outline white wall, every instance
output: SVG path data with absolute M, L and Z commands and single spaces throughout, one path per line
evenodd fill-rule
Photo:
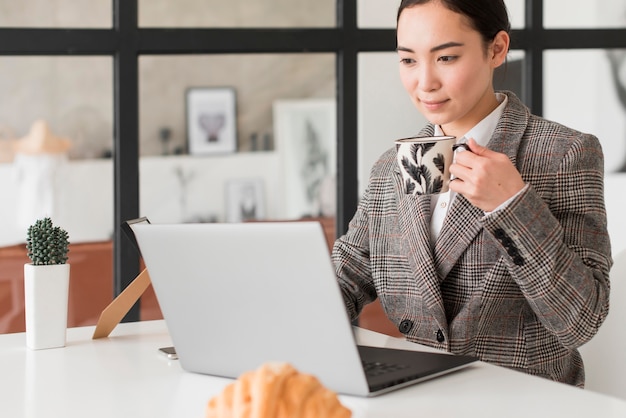
M 282 218 L 284 206 L 279 173 L 282 167 L 276 152 L 257 152 L 215 157 L 143 157 L 140 162 L 140 213 L 156 223 L 177 223 L 193 218 L 205 218 L 214 217 L 221 222 L 225 220 L 226 205 L 224 184 L 232 177 L 233 167 L 246 167 L 245 176 L 262 179 L 264 186 L 264 209 L 269 218 Z M 81 160 L 69 162 L 61 171 L 60 176 L 66 180 L 63 192 L 58 195 L 57 208 L 53 222 L 67 230 L 73 243 L 101 241 L 111 239 L 113 231 L 113 208 L 112 204 L 113 186 L 113 168 L 111 160 Z M 25 242 L 27 226 L 17 223 L 18 203 L 18 182 L 13 174 L 13 165 L 0 163 L 0 188 L 3 192 L 3 203 L 0 207 L 0 246 L 20 244 Z M 187 189 L 184 194 L 179 179 L 179 169 L 188 178 Z
M 263 184 L 264 205 L 265 213 L 268 218 L 279 219 L 284 216 L 284 196 L 281 191 L 284 185 L 280 174 L 282 169 L 278 152 L 257 152 L 255 153 L 243 153 L 209 157 L 191 157 L 187 156 L 169 157 L 143 157 L 140 164 L 140 188 L 141 192 L 140 213 L 156 223 L 174 223 L 197 219 L 206 220 L 211 217 L 220 222 L 226 221 L 226 193 L 225 186 L 228 180 L 237 179 L 237 173 L 248 178 L 261 179 Z M 184 177 L 188 179 L 185 192 L 181 186 L 180 177 L 181 170 Z M 238 171 L 242 167 L 246 167 L 244 172 Z

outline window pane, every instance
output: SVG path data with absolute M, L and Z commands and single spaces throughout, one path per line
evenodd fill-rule
M 317 1 L 299 0 L 259 0 L 244 3 L 219 0 L 139 0 L 139 25 L 143 27 L 332 27 L 336 26 L 335 0 L 321 0 Z
M 506 7 L 507 7 L 512 28 L 515 29 L 521 29 L 525 27 L 525 0 L 505 0 Z
M 396 18 L 399 3 L 391 2 L 388 0 L 358 0 L 357 7 L 357 20 L 359 28 L 386 28 L 388 29 L 396 27 Z M 504 0 L 508 9 L 511 22 L 513 28 L 524 28 L 524 0 Z
M 524 88 L 523 68 L 525 55 L 524 51 L 518 50 L 511 50 L 509 53 L 505 64 L 497 68 L 494 74 L 494 86 L 496 90 L 509 90 L 513 92 L 522 100 L 524 100 L 523 94 Z
M 70 238 L 69 262 L 72 270 L 68 326 L 95 324 L 101 311 L 111 302 L 113 276 L 111 235 L 113 218 L 112 161 L 109 157 L 113 146 L 112 59 L 108 57 L 6 57 L 0 57 L 0 113 L 0 188 L 3 192 L 3 203 L 0 207 L 0 332 L 24 331 L 23 292 L 23 264 L 28 262 L 24 245 L 28 226 L 41 217 L 50 216 L 55 224 L 67 230 Z
M 112 28 L 112 0 L 91 0 L 87 1 L 71 0 L 58 0 L 54 1 L 38 0 L 21 0 L 19 1 L 3 1 L 0 7 L 0 27 L 34 27 L 57 28 Z
M 622 0 L 601 0 L 597 1 L 579 0 L 544 0 L 544 26 L 547 28 L 622 28 L 626 27 L 626 1 Z M 567 13 L 563 12 L 567 9 Z
M 334 54 L 240 54 L 234 55 L 166 56 L 140 56 L 140 90 L 141 214 L 152 220 L 162 222 L 232 222 L 250 219 L 265 220 L 297 219 L 309 216 L 335 218 L 335 138 L 336 86 Z M 229 124 L 235 125 L 235 149 L 219 146 L 220 141 L 232 141 Z M 230 103 L 232 96 L 223 92 L 233 92 L 235 103 L 234 114 Z M 216 135 L 209 135 L 210 129 L 217 120 Z M 195 151 L 188 146 L 190 142 L 201 144 Z M 194 100 L 187 101 L 189 92 L 193 93 Z M 201 119 L 204 112 L 208 120 Z
M 396 27 L 396 17 L 399 3 L 391 2 L 388 0 L 358 0 L 357 7 L 357 23 L 360 28 L 386 28 L 388 29 Z
M 358 57 L 358 149 L 359 195 L 365 190 L 371 167 L 381 154 L 393 145 L 393 141 L 398 138 L 410 136 L 417 134 L 426 121 L 413 105 L 399 78 L 397 53 L 360 53 Z
M 544 113 L 546 117 L 576 129 L 596 135 L 603 145 L 605 157 L 605 168 L 607 172 L 623 171 L 626 164 L 626 72 L 625 61 L 626 49 L 609 51 L 603 50 L 552 50 L 544 52 Z

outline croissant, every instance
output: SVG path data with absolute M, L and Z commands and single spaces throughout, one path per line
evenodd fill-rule
M 352 412 L 341 404 L 336 393 L 323 386 L 315 376 L 298 372 L 293 366 L 287 363 L 265 363 L 256 370 L 244 373 L 234 382 L 226 386 L 222 392 L 208 401 L 205 418 L 351 418 Z

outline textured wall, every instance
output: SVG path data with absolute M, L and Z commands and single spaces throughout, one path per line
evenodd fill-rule
M 273 143 L 272 106 L 274 101 L 282 99 L 317 98 L 335 98 L 335 58 L 333 54 L 244 54 L 211 56 L 145 56 L 140 59 L 140 145 L 142 155 L 155 155 L 160 153 L 159 130 L 165 127 L 172 129 L 172 147 L 184 146 L 186 138 L 185 115 L 185 92 L 190 87 L 233 87 L 236 93 L 239 151 L 250 150 L 250 136 L 255 133 L 261 138 L 267 134 Z

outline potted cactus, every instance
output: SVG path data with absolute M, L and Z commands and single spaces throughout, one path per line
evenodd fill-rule
M 65 346 L 66 338 L 69 286 L 70 266 L 67 262 L 69 249 L 68 233 L 63 229 L 53 225 L 52 220 L 46 217 L 38 220 L 28 228 L 26 243 L 27 252 L 31 262 L 24 265 L 25 291 L 26 341 L 27 347 L 34 349 L 52 348 Z

